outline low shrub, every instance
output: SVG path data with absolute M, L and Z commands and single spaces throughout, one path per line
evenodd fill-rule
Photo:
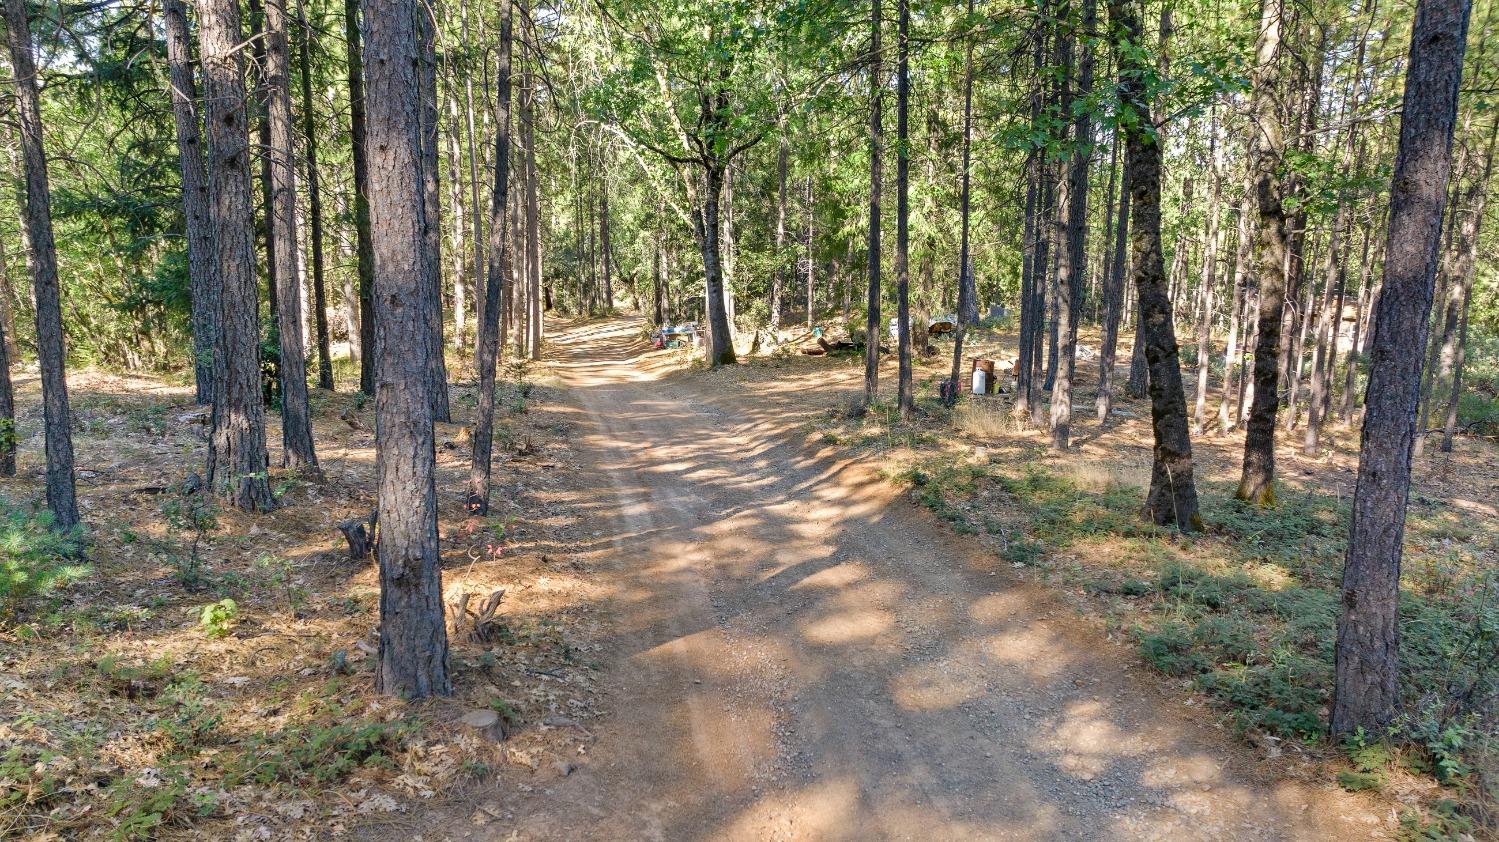
M 77 529 L 61 532 L 55 530 L 50 512 L 29 511 L 0 496 L 0 624 L 13 620 L 31 604 L 88 575 L 90 567 L 79 560 L 83 545 L 82 531 Z

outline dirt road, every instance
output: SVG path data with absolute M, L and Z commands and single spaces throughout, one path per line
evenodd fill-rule
M 512 820 L 475 827 L 458 815 L 423 836 L 531 840 L 1368 839 L 1381 833 L 1373 804 L 1328 787 L 1276 781 L 1215 723 L 1216 714 L 1181 706 L 1182 693 L 1138 665 L 1132 651 L 1087 628 L 1041 588 L 1009 577 L 1002 563 L 951 533 L 860 463 L 809 438 L 798 395 L 726 384 L 712 375 L 655 379 L 637 322 L 616 321 L 579 327 L 553 340 L 551 352 L 571 397 L 585 490 L 613 594 L 608 610 L 619 636 L 609 643 L 610 715 L 570 776 L 551 778 L 531 792 L 498 792 L 492 798 Z M 852 380 L 820 387 L 852 391 Z

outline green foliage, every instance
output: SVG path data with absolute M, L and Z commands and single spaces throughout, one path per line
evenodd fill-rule
M 216 602 L 208 604 L 201 609 L 199 616 L 199 623 L 208 637 L 213 638 L 222 638 L 227 636 L 236 624 L 239 617 L 239 609 L 236 601 L 227 597 Z
M 78 560 L 83 548 L 83 536 L 80 528 L 62 534 L 52 528 L 53 521 L 50 512 L 27 511 L 0 495 L 0 609 L 0 623 L 9 622 L 34 601 L 47 597 L 90 573 L 90 566 Z
M 1394 838 L 1399 842 L 1462 842 L 1473 838 L 1475 827 L 1473 820 L 1461 813 L 1461 805 L 1449 799 L 1444 799 L 1437 802 L 1426 817 L 1415 811 L 1403 812 Z
M 311 782 L 329 784 L 342 780 L 362 766 L 388 765 L 390 752 L 400 747 L 412 726 L 405 723 L 373 723 L 333 722 L 304 725 L 251 737 L 243 752 L 233 756 L 224 772 L 229 783 L 250 782 L 262 784 Z

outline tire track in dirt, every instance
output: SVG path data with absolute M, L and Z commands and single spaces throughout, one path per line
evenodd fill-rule
M 550 341 L 550 353 L 578 413 L 579 489 L 611 546 L 601 572 L 613 590 L 606 610 L 617 631 L 608 668 L 612 713 L 580 769 L 532 794 L 499 793 L 515 822 L 471 830 L 455 815 L 423 822 L 434 836 L 506 839 L 814 840 L 1163 839 L 1369 839 L 1382 832 L 1370 802 L 1328 787 L 1275 780 L 1242 748 L 1168 697 L 1161 683 L 1037 586 L 1010 578 L 974 544 L 954 535 L 864 465 L 799 433 L 807 409 L 793 393 L 771 398 L 701 376 L 654 378 L 636 320 L 575 325 Z

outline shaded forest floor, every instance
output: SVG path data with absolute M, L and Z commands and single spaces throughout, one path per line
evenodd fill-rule
M 264 517 L 194 505 L 179 486 L 203 464 L 207 412 L 192 403 L 191 389 L 150 378 L 81 371 L 71 375 L 79 502 L 87 528 L 88 565 L 69 586 L 20 606 L 0 630 L 0 838 L 323 838 L 370 825 L 400 827 L 415 806 L 439 803 L 479 780 L 504 780 L 514 788 L 563 773 L 585 747 L 597 709 L 597 622 L 589 559 L 572 551 L 590 531 L 567 484 L 577 467 L 569 443 L 570 423 L 543 371 L 510 366 L 500 386 L 493 516 L 480 524 L 464 517 L 461 500 L 469 462 L 465 424 L 474 408 L 470 361 L 450 361 L 454 424 L 438 424 L 438 489 L 447 599 L 472 592 L 475 607 L 496 590 L 506 590 L 489 641 L 452 641 L 453 698 L 408 705 L 371 692 L 379 584 L 372 560 L 350 561 L 336 524 L 373 509 L 373 406 L 352 395 L 358 382 L 340 382 L 338 393 L 314 391 L 314 425 L 323 479 L 270 471 L 281 508 Z M 41 498 L 40 394 L 34 373 L 18 380 L 20 475 L 1 483 L 11 552 L 27 544 L 17 530 Z M 272 466 L 279 460 L 279 425 L 268 418 Z M 493 712 L 511 731 L 504 742 L 485 712 Z
M 1108 424 L 1096 421 L 1097 361 L 1078 360 L 1071 451 L 1054 453 L 1047 433 L 1013 419 L 1013 396 L 971 397 L 948 410 L 936 398 L 951 363 L 951 341 L 932 341 L 937 353 L 916 363 L 918 415 L 903 423 L 894 409 L 894 364 L 881 366 L 881 403 L 867 415 L 856 412 L 864 365 L 858 352 L 811 358 L 796 352 L 810 337 L 793 333 L 783 348 L 728 371 L 697 375 L 758 392 L 803 395 L 812 439 L 865 454 L 954 530 L 987 547 L 1021 576 L 1044 582 L 1087 619 L 1178 683 L 1187 704 L 1206 704 L 1212 716 L 1276 764 L 1335 779 L 1348 791 L 1379 791 L 1400 807 L 1400 833 L 1458 837 L 1493 830 L 1499 798 L 1499 501 L 1499 448 L 1490 438 L 1459 437 L 1453 454 L 1438 454 L 1435 435 L 1415 466 L 1403 569 L 1402 638 L 1404 715 L 1390 741 L 1377 734 L 1344 746 L 1327 746 L 1325 733 L 1339 585 L 1357 466 L 1358 429 L 1330 422 L 1319 457 L 1301 453 L 1302 429 L 1278 433 L 1279 506 L 1268 512 L 1232 501 L 1242 458 L 1242 430 L 1218 433 L 1216 387 L 1209 391 L 1207 432 L 1192 440 L 1206 533 L 1188 538 L 1145 525 L 1137 517 L 1151 466 L 1149 402 L 1118 395 Z M 987 330 L 971 338 L 965 357 L 1014 357 L 1015 335 Z M 1195 370 L 1186 368 L 1189 411 L 1195 394 Z M 1098 337 L 1084 332 L 1082 343 L 1096 349 Z

